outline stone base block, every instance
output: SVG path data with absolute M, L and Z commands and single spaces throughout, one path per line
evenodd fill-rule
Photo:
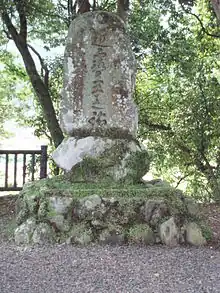
M 134 140 L 130 141 L 125 139 L 113 139 L 89 136 L 84 138 L 78 139 L 72 137 L 65 139 L 62 143 L 54 152 L 52 156 L 57 165 L 67 171 L 73 182 L 94 182 L 107 181 L 111 182 L 113 181 L 118 182 L 122 181 L 128 183 L 136 183 L 140 182 L 142 177 L 149 171 L 150 161 L 148 153 L 142 145 L 140 145 Z

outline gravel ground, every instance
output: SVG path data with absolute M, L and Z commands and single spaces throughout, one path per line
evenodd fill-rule
M 12 243 L 2 242 L 0 246 L 0 293 L 39 293 L 43 292 L 50 293 L 56 293 L 60 292 L 65 293 L 103 293 L 107 292 L 112 293 L 136 293 L 140 292 L 147 293 L 173 293 L 192 292 L 199 293 L 220 292 L 220 251 L 214 250 L 207 248 L 186 248 L 182 247 L 171 249 L 160 246 L 151 247 L 129 246 L 92 246 L 85 248 L 63 245 L 56 245 L 48 247 L 41 247 L 27 248 L 17 247 Z

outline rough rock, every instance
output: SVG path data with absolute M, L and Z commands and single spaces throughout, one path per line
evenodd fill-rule
M 199 207 L 198 205 L 193 199 L 189 198 L 186 197 L 184 201 L 187 209 L 188 214 L 193 217 L 198 215 L 200 211 L 199 212 Z
M 137 224 L 135 225 L 129 229 L 128 234 L 128 240 L 133 243 L 140 243 L 148 245 L 153 245 L 155 242 L 155 237 L 153 232 L 149 225 L 145 224 Z
M 114 225 L 125 226 L 129 224 L 131 224 L 136 221 L 139 217 L 136 211 L 136 209 L 138 210 L 137 206 L 139 206 L 139 204 L 132 200 L 128 200 L 124 203 L 121 201 L 119 202 L 117 206 L 111 206 L 105 216 L 105 218 L 106 222 L 111 223 Z
M 95 219 L 91 220 L 91 225 L 96 231 L 100 230 L 104 228 L 107 228 L 108 224 L 105 222 L 98 219 Z
M 102 153 L 104 152 L 105 148 L 109 147 L 110 143 L 111 145 L 112 140 L 108 139 L 100 138 L 96 138 L 92 136 L 88 136 L 88 137 L 77 139 L 73 137 L 70 137 L 64 140 L 63 141 L 59 146 L 53 153 L 52 156 L 57 165 L 67 171 L 70 171 L 74 165 L 83 161 L 84 157 L 90 156 L 91 157 L 96 157 Z M 73 151 L 74 148 L 74 153 Z
M 24 207 L 22 207 L 20 211 L 19 211 L 17 215 L 16 220 L 17 225 L 21 225 L 23 223 L 28 219 L 29 213 L 28 209 L 27 209 Z
M 26 202 L 28 212 L 31 214 L 35 214 L 39 207 L 39 202 L 40 198 L 39 195 L 33 194 L 32 196 L 31 194 L 27 196 L 24 196 L 25 204 Z
M 24 244 L 30 244 L 32 239 L 32 236 L 36 227 L 36 220 L 33 218 L 29 218 L 29 219 L 18 227 L 16 229 L 14 233 L 15 242 L 17 245 Z
M 109 206 L 114 207 L 115 207 L 119 205 L 119 200 L 113 197 L 107 198 L 103 197 L 102 200 L 106 206 L 111 207 Z
M 46 223 L 41 223 L 39 224 L 38 224 L 33 234 L 32 241 L 35 244 L 39 244 L 41 245 L 47 243 L 52 243 L 54 240 L 54 234 L 51 227 Z
M 74 198 L 68 197 L 64 197 L 52 196 L 54 197 L 49 197 L 49 211 L 54 215 L 59 214 L 63 214 L 63 215 L 67 214 L 72 205 L 73 199 Z
M 159 221 L 162 218 L 169 215 L 169 209 L 167 205 L 163 199 L 150 199 L 146 201 L 146 203 L 141 208 L 141 213 L 143 218 L 146 223 L 150 223 L 152 225 L 156 225 Z
M 180 232 L 175 222 L 174 217 L 171 217 L 170 219 L 161 224 L 159 228 L 159 232 L 162 243 L 163 243 L 171 247 L 176 246 L 179 244 Z
M 88 196 L 78 200 L 78 203 L 74 209 L 74 215 L 78 217 L 80 219 L 84 219 L 89 216 L 91 217 L 98 208 L 103 208 L 103 214 L 105 211 L 105 209 L 104 204 L 102 207 L 102 198 L 98 195 L 95 194 Z
M 197 246 L 201 246 L 206 244 L 206 239 L 203 237 L 201 229 L 195 222 L 191 222 L 186 225 L 186 242 L 189 244 Z
M 81 137 L 85 137 L 91 135 L 96 136 L 119 137 L 136 136 L 137 126 L 137 109 L 132 98 L 135 82 L 136 63 L 129 39 L 125 31 L 125 27 L 123 22 L 116 14 L 102 11 L 83 14 L 74 19 L 69 28 L 66 47 L 64 57 L 64 84 L 62 93 L 60 114 L 61 126 L 64 132 L 70 136 Z
M 57 230 L 62 232 L 66 232 L 70 230 L 70 226 L 69 222 L 65 219 L 63 215 L 58 214 L 53 216 L 52 216 L 48 218 L 49 221 L 53 227 Z
M 171 186 L 168 182 L 161 179 L 159 179 L 145 180 L 143 177 L 141 181 L 145 184 L 147 188 L 158 187 L 171 187 Z
M 106 229 L 102 231 L 99 236 L 99 242 L 102 244 L 107 244 L 116 245 L 116 244 L 120 245 L 125 243 L 125 235 L 120 231 L 110 231 L 107 229 Z
M 48 213 L 49 209 L 49 202 L 46 200 L 40 200 L 40 203 L 39 208 L 37 213 L 38 217 L 38 219 L 42 221 L 47 218 Z
M 122 181 L 134 183 L 139 182 L 149 169 L 150 158 L 147 152 L 136 140 L 138 121 L 138 115 L 137 108 L 132 98 L 135 83 L 136 63 L 129 39 L 125 31 L 125 24 L 116 14 L 102 11 L 98 11 L 78 16 L 70 25 L 64 57 L 64 85 L 62 94 L 60 114 L 61 127 L 68 136 L 51 155 L 59 167 L 70 173 L 70 177 L 73 182 L 79 182 Z
M 68 240 L 67 239 L 67 243 L 71 244 L 86 245 L 90 244 L 93 240 L 93 234 L 90 228 L 86 227 L 83 223 L 79 223 L 79 224 L 74 225 L 70 233 L 69 234 L 70 236 Z
M 118 183 L 73 183 L 64 175 L 37 181 L 21 192 L 21 201 L 19 214 L 25 213 L 25 217 L 30 219 L 19 223 L 20 225 L 16 230 L 15 234 L 16 242 L 20 244 L 44 243 L 49 242 L 53 239 L 58 243 L 62 242 L 84 245 L 94 242 L 113 244 L 119 244 L 128 242 L 147 244 L 162 243 L 171 246 L 186 243 L 197 245 L 205 243 L 201 233 L 200 226 L 196 226 L 196 233 L 189 224 L 186 234 L 186 223 L 191 222 L 195 222 L 201 225 L 204 235 L 210 237 L 204 223 L 195 215 L 190 218 L 183 200 L 179 199 L 179 191 L 172 188 L 157 188 L 147 189 L 143 184 L 133 185 Z M 30 194 L 33 204 L 37 199 L 37 207 L 30 213 L 27 207 L 27 203 Z M 199 237 L 202 241 L 198 242 Z
M 149 170 L 150 160 L 149 156 L 143 145 L 138 145 L 135 141 L 131 141 L 123 139 L 113 139 L 89 136 L 85 138 L 77 139 L 72 137 L 64 140 L 54 152 L 52 156 L 58 166 L 68 171 L 71 171 L 71 181 L 89 181 L 87 182 L 97 181 L 112 180 L 117 182 L 125 178 L 129 178 L 132 181 L 140 181 L 142 176 Z

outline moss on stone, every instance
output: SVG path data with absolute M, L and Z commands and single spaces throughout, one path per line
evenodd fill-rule
M 69 234 L 70 243 L 73 243 L 81 245 L 86 245 L 92 242 L 93 240 L 93 234 L 91 229 L 84 223 L 76 223 L 72 228 Z
M 97 239 L 99 243 L 104 244 L 124 244 L 126 241 L 126 229 L 123 228 L 123 227 L 112 225 L 110 224 L 107 228 L 102 230 L 97 236 Z
M 117 139 L 111 147 L 107 148 L 102 154 L 95 158 L 88 156 L 84 157 L 83 161 L 74 166 L 70 172 L 66 176 L 69 181 L 73 182 L 108 182 L 106 183 L 119 182 L 129 184 L 139 183 L 141 179 L 146 173 L 149 169 L 150 163 L 150 158 L 148 153 L 146 150 L 142 150 L 137 144 L 137 142 L 129 145 L 129 141 Z
M 94 129 L 80 128 L 81 129 L 74 128 L 72 132 L 71 136 L 80 138 L 87 137 L 92 135 L 93 136 L 104 137 L 114 139 L 119 139 L 134 140 L 134 139 L 133 135 L 128 131 L 130 130 L 123 130 L 119 128 L 115 127 L 107 128 L 102 128 L 98 127 Z
M 53 228 L 58 242 L 70 239 L 70 243 L 85 244 L 98 240 L 101 235 L 109 241 L 122 242 L 128 238 L 130 242 L 150 244 L 154 243 L 157 233 L 159 224 L 166 220 L 165 216 L 155 212 L 159 218 L 153 226 L 152 220 L 147 224 L 144 219 L 142 212 L 149 199 L 153 201 L 162 201 L 169 209 L 169 215 L 177 219 L 177 226 L 181 228 L 185 224 L 189 221 L 197 219 L 198 223 L 202 221 L 200 217 L 188 214 L 184 201 L 184 197 L 181 191 L 175 189 L 169 186 L 159 186 L 147 187 L 143 184 L 107 183 L 108 182 L 95 183 L 89 182 L 73 183 L 64 176 L 58 176 L 56 177 L 37 181 L 32 184 L 27 184 L 21 193 L 21 208 L 19 216 L 18 214 L 19 225 L 25 222 L 25 220 L 34 217 L 36 223 L 46 223 Z M 52 206 L 50 209 L 50 202 L 54 197 L 62 203 L 66 201 L 68 197 L 71 202 L 66 213 L 64 210 L 59 218 L 59 211 L 53 211 Z M 94 201 L 94 197 L 100 197 L 99 202 L 93 207 L 88 208 L 84 201 L 89 198 Z M 88 216 L 79 218 L 81 204 L 83 209 L 89 210 Z M 208 229 L 204 228 L 203 232 L 206 239 L 210 237 Z M 68 229 L 64 228 L 64 223 L 68 223 Z
M 131 154 L 130 157 L 126 159 L 125 168 L 127 168 L 129 171 L 127 175 L 123 181 L 128 183 L 130 182 L 133 184 L 137 184 L 141 182 L 141 178 L 149 171 L 150 165 L 150 157 L 147 151 L 145 150 L 141 150 L 143 151 L 138 151 Z
M 19 225 L 26 221 L 28 219 L 29 215 L 29 213 L 27 209 L 23 208 L 24 209 L 21 209 L 17 215 L 16 220 L 17 225 Z
M 182 201 L 180 197 L 181 191 L 170 187 L 158 187 L 146 188 L 144 184 L 139 184 L 127 185 L 123 183 L 112 183 L 110 184 L 106 182 L 98 183 L 83 183 L 85 182 L 77 183 L 72 183 L 66 178 L 61 179 L 57 176 L 52 178 L 44 179 L 34 182 L 35 184 L 27 185 L 22 191 L 23 196 L 25 202 L 33 199 L 33 210 L 35 207 L 34 199 L 45 199 L 51 196 L 70 196 L 76 199 L 95 194 L 108 198 L 113 197 L 117 199 L 134 199 L 132 198 L 147 200 L 145 199 L 154 197 L 158 198 L 162 198 L 176 202 L 174 206 L 177 209 L 182 208 Z
M 213 233 L 210 226 L 208 225 L 207 220 L 201 213 L 199 215 L 195 216 L 193 216 L 187 217 L 187 222 L 193 222 L 197 224 L 201 230 L 203 237 L 208 241 L 212 240 L 213 236 Z
M 155 243 L 155 237 L 153 232 L 149 225 L 145 224 L 136 224 L 129 229 L 128 234 L 128 241 L 135 243 L 140 243 L 144 244 L 151 245 Z
M 213 233 L 210 227 L 205 223 L 199 223 L 199 225 L 201 229 L 203 237 L 207 240 L 205 241 L 211 241 L 213 237 Z
M 38 219 L 42 221 L 46 220 L 49 212 L 49 203 L 47 199 L 41 199 L 40 202 L 39 208 L 37 213 Z

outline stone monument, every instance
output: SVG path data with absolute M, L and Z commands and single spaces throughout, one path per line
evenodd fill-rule
M 200 226 L 198 208 L 193 208 L 191 199 L 184 197 L 181 191 L 177 190 L 161 180 L 153 180 L 140 184 L 141 178 L 149 170 L 149 157 L 147 152 L 138 142 L 136 138 L 138 120 L 137 109 L 132 99 L 135 82 L 135 60 L 122 20 L 115 14 L 104 12 L 95 12 L 84 14 L 75 19 L 70 26 L 65 54 L 64 81 L 61 106 L 61 126 L 67 137 L 53 153 L 53 157 L 58 166 L 66 170 L 64 175 L 39 180 L 25 185 L 19 196 L 18 203 L 17 227 L 14 234 L 17 245 L 44 244 L 53 242 L 86 245 L 91 243 L 110 244 L 119 244 L 130 243 L 151 245 L 157 243 L 161 243 L 171 246 L 176 246 L 182 243 L 188 243 L 192 245 L 202 245 L 206 242 Z
M 60 146 L 55 150 L 52 156 L 57 165 L 67 171 L 71 171 L 73 180 L 86 181 L 99 181 L 107 178 L 116 181 L 125 180 L 134 176 L 133 182 L 137 176 L 143 177 L 149 168 L 149 159 L 146 151 L 137 143 L 136 138 L 138 123 L 138 117 L 137 108 L 132 97 L 135 84 L 136 62 L 125 28 L 124 22 L 115 14 L 101 11 L 84 13 L 76 18 L 70 25 L 64 57 L 64 81 L 61 100 L 60 119 L 62 130 L 67 136 Z M 88 174 L 79 174 L 83 170 Z

